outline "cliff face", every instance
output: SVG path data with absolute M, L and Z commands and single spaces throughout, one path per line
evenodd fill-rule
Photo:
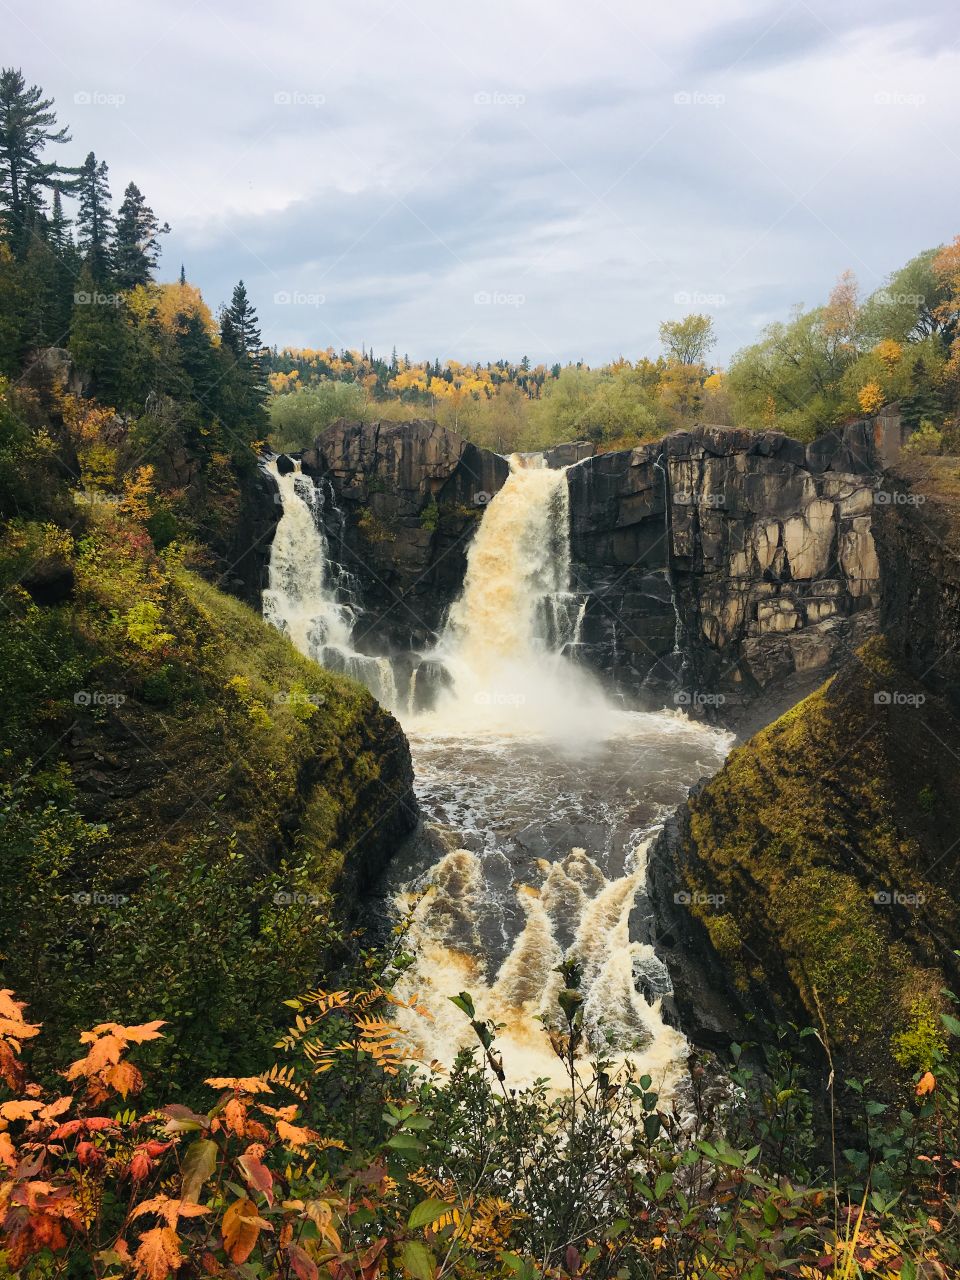
M 693 711 L 735 721 L 758 696 L 788 706 L 836 668 L 843 653 L 870 634 L 875 624 L 880 572 L 872 534 L 873 492 L 880 469 L 899 449 L 899 418 L 888 416 L 853 425 L 806 446 L 779 434 L 701 427 L 635 449 L 594 456 L 588 443 L 560 446 L 544 455 L 547 465 L 568 467 L 571 522 L 572 587 L 586 600 L 580 656 L 628 694 L 654 707 L 675 701 Z M 468 545 L 487 503 L 509 475 L 507 459 L 476 447 L 432 422 L 364 424 L 341 422 L 332 425 L 302 457 L 302 466 L 320 485 L 327 538 L 360 619 L 357 643 L 369 651 L 400 653 L 428 646 L 463 583 Z
M 487 503 L 504 483 L 510 469 L 505 458 L 473 445 L 434 422 L 419 420 L 411 422 L 335 423 L 302 456 L 303 471 L 318 480 L 325 495 L 326 530 L 333 556 L 352 578 L 354 594 L 363 615 L 356 642 L 371 651 L 419 649 L 427 645 L 440 626 L 443 614 L 462 586 L 466 566 L 466 549 Z
M 879 568 L 871 530 L 874 486 L 889 432 L 864 422 L 837 432 L 806 447 L 780 434 L 702 427 L 633 450 L 602 455 L 570 468 L 574 585 L 589 598 L 583 634 L 585 658 L 633 693 L 680 688 L 679 701 L 732 711 L 770 686 L 791 685 L 835 669 L 839 656 L 872 628 L 878 598 Z
M 842 1068 L 888 1083 L 923 1064 L 924 1043 L 938 1024 L 941 987 L 956 988 L 960 979 L 954 950 L 960 943 L 960 857 L 955 839 L 960 813 L 956 774 L 960 751 L 957 663 L 957 536 L 960 529 L 956 459 L 923 460 L 898 466 L 881 484 L 875 519 L 885 633 L 850 655 L 834 678 L 733 753 L 720 773 L 697 790 L 659 839 L 651 854 L 650 893 L 657 926 L 650 931 L 674 978 L 678 1016 L 694 1037 L 709 1044 L 742 1035 L 747 1008 L 825 1029 Z

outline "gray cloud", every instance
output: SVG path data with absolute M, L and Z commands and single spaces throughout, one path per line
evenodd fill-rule
M 247 0 L 177 0 L 158 9 L 139 0 L 102 0 L 93 11 L 55 0 L 43 7 L 12 0 L 6 57 L 52 94 L 73 130 L 72 161 L 92 147 L 109 162 L 115 195 L 133 178 L 174 230 L 165 247 L 164 273 L 172 279 L 182 262 L 214 306 L 242 275 L 259 307 L 266 338 L 279 344 L 397 347 L 415 356 L 602 360 L 655 352 L 658 322 L 696 308 L 715 313 L 722 360 L 797 301 L 817 302 L 843 268 L 853 267 L 868 290 L 915 252 L 954 235 L 958 155 L 953 143 L 960 52 L 939 42 L 952 8 L 925 0 L 909 9 L 879 0 L 865 18 L 861 3 L 735 1 L 723 10 L 692 0 L 680 14 L 613 0 L 590 6 L 532 0 L 469 9 L 432 0 L 360 0 L 349 6 L 255 5 Z

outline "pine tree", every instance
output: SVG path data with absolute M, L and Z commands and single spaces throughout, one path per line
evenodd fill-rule
M 150 283 L 160 255 L 159 236 L 169 233 L 169 224 L 160 225 L 153 211 L 146 203 L 140 191 L 132 181 L 127 187 L 116 220 L 112 248 L 114 276 L 120 289 L 129 289 Z
M 79 245 L 94 283 L 102 283 L 108 275 L 112 264 L 109 238 L 112 221 L 107 164 L 97 161 L 94 153 L 90 151 L 80 168 L 78 189 L 79 205 L 77 221 Z
M 221 337 L 239 359 L 245 357 L 253 364 L 259 364 L 259 358 L 262 348 L 262 341 L 257 314 L 250 301 L 242 279 L 234 288 L 230 304 L 223 312 L 221 318 Z
M 25 253 L 38 210 L 43 210 L 43 190 L 56 185 L 67 191 L 74 185 L 76 171 L 42 159 L 42 153 L 48 144 L 61 144 L 71 141 L 67 127 L 57 129 L 53 100 L 45 98 L 37 85 L 27 87 L 21 71 L 6 67 L 0 73 L 0 204 L 6 233 L 16 253 Z
M 186 277 L 184 264 L 182 263 L 181 265 L 178 282 L 180 286 L 184 286 L 187 282 Z
M 225 355 L 234 361 L 234 369 L 224 386 L 224 397 L 228 410 L 228 420 L 236 425 L 243 424 L 259 434 L 266 424 L 265 402 L 267 393 L 261 366 L 262 341 L 257 314 L 250 301 L 242 279 L 234 289 L 230 304 L 220 312 L 220 326 L 222 349 Z
M 49 221 L 49 238 L 51 246 L 57 254 L 64 256 L 73 248 L 73 244 L 69 229 L 72 224 L 72 220 L 67 218 L 63 210 L 61 192 L 59 187 L 55 187 L 53 193 L 52 211 Z

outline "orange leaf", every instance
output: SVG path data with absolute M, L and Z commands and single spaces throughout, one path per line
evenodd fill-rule
M 256 1206 L 251 1200 L 244 1198 L 231 1203 L 224 1216 L 221 1226 L 226 1253 L 234 1263 L 241 1264 L 247 1260 L 256 1245 L 261 1228 L 270 1229 L 268 1224 L 258 1215 Z
M 916 1087 L 916 1096 L 921 1097 L 932 1092 L 936 1085 L 936 1079 L 932 1072 L 928 1070 L 922 1076 Z
M 136 1252 L 135 1259 L 137 1275 L 149 1280 L 164 1280 L 172 1270 L 177 1270 L 185 1260 L 179 1249 L 179 1238 L 175 1230 L 169 1226 L 151 1229 L 140 1236 L 141 1242 Z
M 246 1116 L 247 1112 L 246 1107 L 237 1097 L 229 1099 L 224 1109 L 224 1119 L 228 1128 L 240 1137 L 244 1137 Z
M 0 1105 L 0 1118 L 9 1121 L 31 1118 L 34 1113 L 42 1109 L 42 1103 L 35 1101 L 10 1101 Z
M 217 1077 L 205 1079 L 205 1083 L 215 1088 L 230 1089 L 251 1094 L 262 1093 L 272 1093 L 271 1089 L 267 1083 L 258 1077 Z
M 263 1193 L 269 1204 L 273 1205 L 273 1178 L 271 1173 L 256 1154 L 249 1150 L 237 1160 L 250 1187 Z
M 104 1077 L 107 1083 L 119 1093 L 125 1100 L 129 1093 L 137 1093 L 143 1088 L 143 1077 L 137 1068 L 131 1063 L 123 1061 L 119 1063 L 106 1072 Z

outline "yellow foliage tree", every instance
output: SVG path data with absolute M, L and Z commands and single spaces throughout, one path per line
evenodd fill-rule
M 858 391 L 858 402 L 863 413 L 869 415 L 878 413 L 885 403 L 885 396 L 879 383 L 871 380 Z

